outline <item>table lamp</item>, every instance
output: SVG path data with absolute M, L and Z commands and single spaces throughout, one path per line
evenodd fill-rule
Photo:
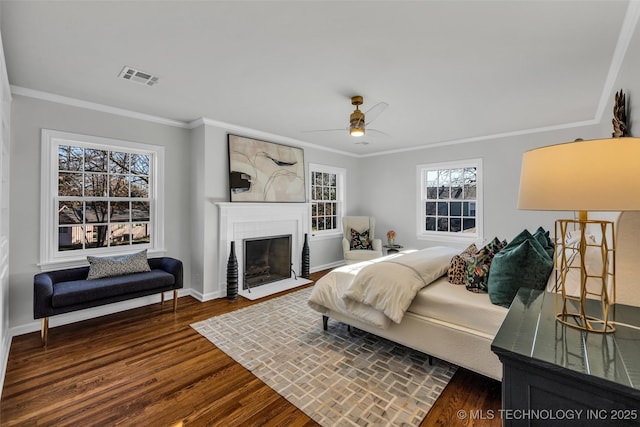
M 518 204 L 518 209 L 573 211 L 580 212 L 578 219 L 557 220 L 555 226 L 556 317 L 558 321 L 578 329 L 603 333 L 613 332 L 615 328 L 610 311 L 615 301 L 615 235 L 614 224 L 609 221 L 590 220 L 587 216 L 587 211 L 617 211 L 640 210 L 640 138 L 624 137 L 572 142 L 543 147 L 528 151 L 523 155 Z M 568 279 L 580 272 L 577 289 L 573 288 Z M 588 299 L 599 299 L 600 304 L 590 304 Z

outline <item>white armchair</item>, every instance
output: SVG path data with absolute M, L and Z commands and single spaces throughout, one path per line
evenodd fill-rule
M 381 239 L 377 239 L 373 238 L 375 229 L 375 218 L 366 216 L 350 216 L 348 217 L 343 217 L 343 231 L 344 235 L 342 243 L 343 245 L 344 259 L 346 264 L 351 264 L 380 257 L 383 255 Z M 352 228 L 355 232 L 356 239 L 352 239 Z

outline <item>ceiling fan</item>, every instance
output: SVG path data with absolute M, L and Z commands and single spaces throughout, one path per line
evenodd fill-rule
M 355 110 L 351 114 L 349 120 L 349 124 L 346 128 L 334 129 L 313 130 L 304 132 L 323 132 L 348 131 L 351 136 L 356 137 L 364 136 L 368 132 L 381 134 L 386 136 L 390 136 L 384 132 L 374 129 L 368 128 L 368 125 L 376 119 L 389 105 L 387 102 L 379 102 L 365 112 L 362 112 L 358 107 L 363 104 L 363 96 L 353 96 L 351 99 L 351 104 L 355 106 Z M 363 144 L 368 144 L 368 142 L 363 142 Z

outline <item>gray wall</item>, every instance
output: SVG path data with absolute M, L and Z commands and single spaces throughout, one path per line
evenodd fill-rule
M 202 294 L 204 285 L 202 272 L 204 267 L 204 238 L 202 229 L 196 226 L 204 223 L 204 204 L 205 200 L 204 196 L 205 180 L 199 178 L 204 176 L 204 162 L 198 161 L 204 157 L 204 128 L 200 126 L 192 130 L 189 145 L 191 170 L 189 175 L 190 181 L 190 220 L 192 225 L 190 229 L 191 257 L 190 261 L 191 267 L 191 287 L 193 291 Z
M 356 211 L 354 212 L 357 201 L 360 188 L 361 159 L 357 158 L 311 148 L 305 148 L 305 153 L 306 171 L 309 172 L 308 163 L 313 163 L 342 168 L 347 169 L 346 178 L 347 183 L 346 194 L 346 210 L 347 214 L 365 214 Z M 343 260 L 341 237 L 325 239 L 317 239 L 311 236 L 310 245 L 310 254 L 312 271 L 327 266 L 334 264 Z
M 484 174 L 484 236 L 486 240 L 495 237 L 510 239 L 524 228 L 534 229 L 540 225 L 551 230 L 556 218 L 572 218 L 574 213 L 562 212 L 521 211 L 516 208 L 522 155 L 525 151 L 538 147 L 572 141 L 577 138 L 590 139 L 611 137 L 614 99 L 615 92 L 621 89 L 625 92 L 629 106 L 627 112 L 632 137 L 640 135 L 640 28 L 637 27 L 620 69 L 609 93 L 605 94 L 607 101 L 606 106 L 597 124 L 554 131 L 425 149 L 365 158 L 361 159 L 359 178 L 356 188 L 356 201 L 351 191 L 349 197 L 354 203 L 350 206 L 354 211 L 370 213 L 376 217 L 376 237 L 384 238 L 387 230 L 394 229 L 398 232 L 397 243 L 410 247 L 422 248 L 442 243 L 420 240 L 416 239 L 416 166 L 422 164 L 472 158 L 482 158 Z
M 495 236 L 509 240 L 525 227 L 533 231 L 540 225 L 552 231 L 555 218 L 568 216 L 553 212 L 520 211 L 517 207 L 521 160 L 523 152 L 535 147 L 571 141 L 578 137 L 593 138 L 601 136 L 596 134 L 598 128 L 593 126 L 589 129 L 569 130 L 439 147 L 363 159 L 362 178 L 358 210 L 369 211 L 376 217 L 376 235 L 384 240 L 386 231 L 393 228 L 397 233 L 396 243 L 413 248 L 420 248 L 447 243 L 417 239 L 417 166 L 423 164 L 477 158 L 483 159 L 484 237 L 486 242 Z
M 13 233 L 10 249 L 11 256 L 9 286 L 9 326 L 19 333 L 34 329 L 37 325 L 32 316 L 33 275 L 39 273 L 40 175 L 40 133 L 43 128 L 165 146 L 165 241 L 168 255 L 181 259 L 185 265 L 185 287 L 198 299 L 221 297 L 218 279 L 218 209 L 215 203 L 229 200 L 228 189 L 227 129 L 205 124 L 189 129 L 162 124 L 16 95 L 12 105 L 11 197 L 11 229 Z M 310 241 L 312 270 L 339 263 L 342 258 L 340 239 Z M 358 162 L 356 158 L 305 146 L 305 163 L 313 162 L 356 170 Z M 70 314 L 54 317 L 51 326 L 77 320 L 78 316 Z M 118 310 L 117 305 L 113 308 L 89 309 L 83 317 Z M 355 184 L 348 180 L 349 192 L 357 193 Z M 254 136 L 248 131 L 241 134 Z M 278 142 L 278 137 L 269 140 Z
M 600 137 L 611 137 L 613 129 L 612 124 L 614 98 L 615 92 L 622 89 L 626 96 L 628 104 L 627 112 L 627 116 L 630 127 L 631 136 L 640 137 L 640 30 L 640 26 L 637 23 L 633 36 L 625 54 L 623 62 L 611 91 L 605 111 L 600 124 Z
M 248 130 L 222 128 L 205 120 L 194 131 L 191 138 L 192 157 L 191 181 L 201 183 L 192 186 L 192 203 L 194 210 L 192 217 L 192 259 L 194 296 L 202 300 L 223 297 L 226 291 L 220 283 L 217 260 L 221 257 L 227 258 L 227 253 L 219 254 L 218 241 L 218 231 L 219 212 L 216 203 L 229 201 L 228 176 L 227 136 L 229 133 L 292 145 L 300 145 L 287 139 L 272 135 L 265 135 Z M 348 193 L 357 193 L 356 184 L 351 183 L 351 175 L 357 172 L 358 159 L 338 153 L 327 151 L 304 145 L 305 171 L 308 171 L 308 163 L 318 163 L 347 169 Z M 310 259 L 312 272 L 343 261 L 340 238 L 317 240 L 310 238 Z
M 218 213 L 215 202 L 228 200 L 227 167 L 227 132 L 263 139 L 260 135 L 220 128 L 205 121 L 192 130 L 14 95 L 11 116 L 12 135 L 11 148 L 11 224 L 9 306 L 11 328 L 32 325 L 32 276 L 39 272 L 40 152 L 40 129 L 45 128 L 160 145 L 166 149 L 166 246 L 169 254 L 185 261 L 185 283 L 196 297 L 205 298 L 219 293 L 217 262 Z M 347 215 L 375 215 L 377 222 L 376 237 L 383 238 L 386 230 L 393 228 L 398 232 L 398 242 L 406 246 L 420 248 L 438 243 L 416 239 L 416 165 L 428 163 L 481 157 L 484 165 L 484 236 L 487 240 L 494 236 L 509 239 L 524 228 L 534 229 L 538 224 L 551 229 L 554 219 L 568 216 L 572 213 L 521 211 L 516 206 L 522 152 L 532 148 L 574 140 L 609 137 L 611 133 L 612 106 L 615 90 L 622 88 L 628 96 L 631 132 L 640 133 L 640 115 L 634 113 L 639 109 L 636 94 L 640 93 L 640 37 L 637 30 L 609 96 L 609 101 L 601 119 L 597 125 L 563 130 L 361 158 L 304 146 L 305 162 L 347 168 Z M 311 266 L 314 271 L 342 260 L 340 239 L 311 240 Z M 292 143 L 284 138 L 268 138 L 274 142 Z
M 10 326 L 15 327 L 33 323 L 33 275 L 39 272 L 40 218 L 40 193 L 41 129 L 43 128 L 158 145 L 165 147 L 165 219 L 166 223 L 165 240 L 167 255 L 188 261 L 190 253 L 188 213 L 190 209 L 190 201 L 188 192 L 190 163 L 189 136 L 188 130 L 91 110 L 14 95 L 12 106 L 11 201 L 10 283 L 9 296 Z M 188 262 L 185 266 L 185 283 L 190 283 L 190 266 Z
M 1 127 L 0 134 L 0 385 L 3 384 L 6 367 L 6 362 L 8 358 L 11 339 L 9 332 L 9 296 L 10 246 L 10 181 L 11 121 L 11 95 L 7 72 L 4 61 L 3 48 L 0 41 L 0 123 Z

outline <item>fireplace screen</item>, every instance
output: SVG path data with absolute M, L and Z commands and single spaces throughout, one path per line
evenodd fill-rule
M 244 240 L 244 272 L 243 289 L 248 290 L 255 287 L 281 280 L 290 278 L 292 265 L 291 248 L 291 235 L 264 237 Z

